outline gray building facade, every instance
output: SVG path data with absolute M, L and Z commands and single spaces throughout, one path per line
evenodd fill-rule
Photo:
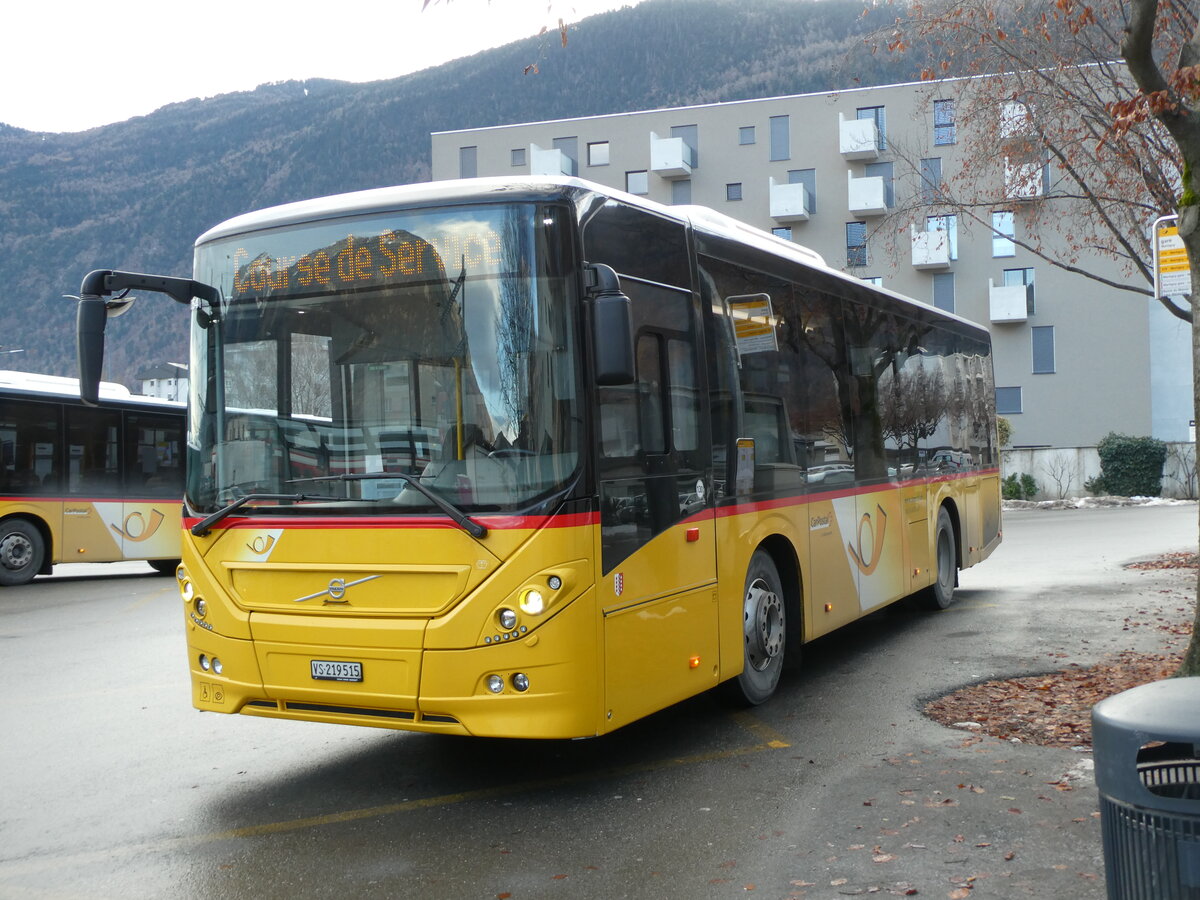
M 431 136 L 433 180 L 525 174 L 569 174 L 668 204 L 700 204 L 812 248 L 832 266 L 988 326 L 993 338 L 998 411 L 1012 422 L 1014 447 L 1089 447 L 1110 431 L 1188 441 L 1191 412 L 1190 338 L 1187 326 L 1174 320 L 1156 303 L 1056 267 L 1004 237 L 1023 228 L 1022 204 L 1056 202 L 1041 197 L 1054 176 L 1051 165 L 1012 163 L 998 150 L 994 168 L 1001 200 L 973 220 L 931 203 L 936 185 L 962 168 L 966 148 L 951 82 L 907 84 L 436 133 Z M 1129 276 L 1102 255 L 1085 256 L 1075 264 L 1118 281 Z M 1058 234 L 1042 234 L 1041 243 L 1063 240 Z

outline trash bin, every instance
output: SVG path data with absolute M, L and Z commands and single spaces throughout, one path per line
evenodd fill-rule
M 1170 679 L 1137 687 L 1100 701 L 1093 709 L 1092 722 L 1096 782 L 1099 793 L 1108 900 L 1200 900 L 1200 677 Z

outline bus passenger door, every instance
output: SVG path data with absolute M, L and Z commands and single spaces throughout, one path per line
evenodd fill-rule
M 62 562 L 102 562 L 117 561 L 123 558 L 120 531 L 124 518 L 121 490 L 120 447 L 120 411 L 113 409 L 92 409 L 68 407 L 66 411 L 66 469 L 62 483 L 64 493 L 61 552 L 57 555 Z
M 178 559 L 180 553 L 182 496 L 183 492 L 183 419 L 159 414 L 126 413 L 124 458 L 125 488 L 120 535 L 124 557 L 131 559 Z
M 622 287 L 632 302 L 637 376 L 634 384 L 598 389 L 597 468 L 599 475 L 601 575 L 597 590 L 604 628 L 606 700 L 604 730 L 609 730 L 716 685 L 718 668 L 715 538 L 707 406 L 702 399 L 698 309 L 692 293 L 622 278 Z

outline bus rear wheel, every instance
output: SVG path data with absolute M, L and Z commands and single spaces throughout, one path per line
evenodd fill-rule
M 13 586 L 29 583 L 41 568 L 45 551 L 43 539 L 37 528 L 31 523 L 23 519 L 15 518 L 0 523 L 0 585 Z
M 934 547 L 936 571 L 934 583 L 927 589 L 925 595 L 926 605 L 931 609 L 945 609 L 953 602 L 955 587 L 957 582 L 958 554 L 953 525 L 949 514 L 943 505 L 938 513 Z
M 770 555 L 762 550 L 757 550 L 751 558 L 746 577 L 743 606 L 743 628 L 744 662 L 742 673 L 729 682 L 731 695 L 735 701 L 745 705 L 758 705 L 765 701 L 774 693 L 783 668 L 787 634 L 784 592 L 778 571 Z

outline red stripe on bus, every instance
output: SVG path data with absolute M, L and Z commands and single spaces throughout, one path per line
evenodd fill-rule
M 718 507 L 716 511 L 719 517 L 724 517 L 830 501 L 837 499 L 894 490 L 952 482 L 980 476 L 999 475 L 999 468 L 961 473 L 955 473 L 907 480 L 902 482 L 886 482 L 874 485 L 849 487 L 843 490 L 835 490 L 797 494 L 758 501 L 736 502 Z
M 212 526 L 213 530 L 259 529 L 270 528 L 307 529 L 373 529 L 460 528 L 448 518 L 423 516 L 419 517 L 269 517 L 262 516 L 253 518 L 241 518 L 218 523 Z M 598 513 L 589 512 L 572 514 L 531 516 L 472 516 L 473 520 L 492 530 L 535 530 L 545 527 L 565 528 L 596 525 L 599 521 Z M 203 520 L 198 517 L 186 517 L 183 522 L 184 528 L 190 528 Z

